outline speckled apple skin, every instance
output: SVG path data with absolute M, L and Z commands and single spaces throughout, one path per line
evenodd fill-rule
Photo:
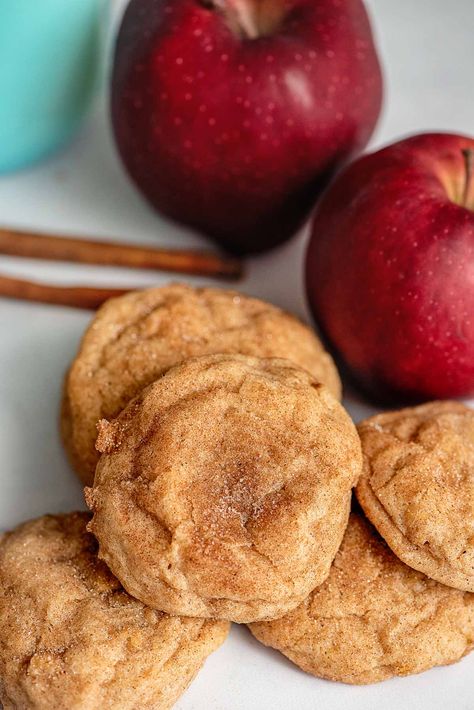
M 337 166 L 367 143 L 381 110 L 382 78 L 368 18 L 361 0 L 282 0 L 286 15 L 275 35 L 245 41 L 229 29 L 220 13 L 206 8 L 197 0 L 130 0 L 118 37 L 112 83 L 112 119 L 117 145 L 128 172 L 145 196 L 163 213 L 209 235 L 229 249 L 242 253 L 264 250 L 290 237 L 309 211 L 320 188 Z
M 463 150 L 474 147 L 474 139 L 448 134 L 427 134 L 410 138 L 360 159 L 339 176 L 319 204 L 314 220 L 306 265 L 307 294 L 314 315 L 337 354 L 357 383 L 377 400 L 398 402 L 474 395 L 474 179 L 465 206 L 459 205 L 465 187 L 466 173 Z

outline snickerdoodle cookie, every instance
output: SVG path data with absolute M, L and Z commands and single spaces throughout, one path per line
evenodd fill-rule
M 89 514 L 77 513 L 61 516 L 47 516 L 24 524 L 0 539 L 0 700 L 5 710 L 95 710 L 100 707 L 109 710 L 162 710 L 170 708 L 189 684 L 209 654 L 224 641 L 229 626 L 225 623 L 199 619 L 172 617 L 150 609 L 128 595 L 96 555 L 96 541 L 86 530 Z
M 185 285 L 172 285 L 128 294 L 108 302 L 100 309 L 84 336 L 79 352 L 66 377 L 61 418 L 62 436 L 73 466 L 85 484 L 92 485 L 98 455 L 95 450 L 96 426 L 100 418 L 114 418 L 131 399 L 170 367 L 190 357 L 219 353 L 239 353 L 253 356 L 287 358 L 307 370 L 318 380 L 326 384 L 336 397 L 340 399 L 341 385 L 334 363 L 312 331 L 294 317 L 272 305 L 236 292 L 209 288 L 196 289 Z
M 222 618 L 241 622 L 277 617 L 298 604 L 318 584 L 325 580 L 347 524 L 352 487 L 360 474 L 361 461 L 360 442 L 349 416 L 328 390 L 305 371 L 286 360 L 252 358 L 238 355 L 213 355 L 189 360 L 171 369 L 137 396 L 113 422 L 101 421 L 97 446 L 103 454 L 98 464 L 93 488 L 85 494 L 94 514 L 90 528 L 100 541 L 100 554 L 130 593 L 148 605 L 175 614 Z
M 358 498 L 366 514 L 398 557 L 413 568 L 444 584 L 466 591 L 474 592 L 474 412 L 457 402 L 435 402 L 416 407 L 379 415 L 368 419 L 359 426 L 364 456 L 364 470 L 357 491 Z
M 444 586 L 405 565 L 394 555 L 372 527 L 363 517 L 353 512 L 340 550 L 336 557 L 327 580 L 319 587 L 295 610 L 277 621 L 251 624 L 251 632 L 263 643 L 279 650 L 305 671 L 319 677 L 355 684 L 373 683 L 395 676 L 403 676 L 420 672 L 436 666 L 456 662 L 474 647 L 474 595 Z

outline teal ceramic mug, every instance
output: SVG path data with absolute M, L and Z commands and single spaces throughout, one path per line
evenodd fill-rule
M 105 0 L 0 0 L 0 172 L 17 169 L 45 157 L 66 143 L 77 129 L 90 103 L 97 81 L 101 60 L 102 28 Z

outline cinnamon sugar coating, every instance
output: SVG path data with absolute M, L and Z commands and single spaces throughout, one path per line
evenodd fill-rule
M 62 437 L 74 468 L 86 485 L 92 485 L 98 455 L 94 447 L 97 434 L 96 424 L 102 418 L 112 419 L 142 389 L 172 366 L 190 357 L 219 353 L 240 353 L 251 356 L 287 358 L 307 370 L 318 380 L 325 384 L 338 399 L 341 395 L 341 384 L 335 365 L 311 329 L 289 314 L 272 305 L 236 292 L 210 288 L 194 288 L 184 285 L 174 285 L 134 292 L 107 302 L 98 312 L 85 334 L 78 353 L 66 377 L 61 416 Z
M 229 629 L 226 623 L 199 619 L 172 617 L 148 608 L 128 595 L 102 562 L 96 556 L 96 541 L 85 529 L 90 514 L 74 513 L 61 516 L 46 516 L 24 524 L 1 538 L 0 545 L 0 701 L 5 710 L 82 710 L 168 710 L 185 690 L 209 654 L 223 642 Z
M 254 358 L 236 355 L 214 355 L 189 360 L 173 368 L 137 396 L 114 422 L 102 421 L 97 446 L 103 453 L 97 468 L 94 487 L 87 490 L 87 500 L 94 513 L 90 528 L 100 542 L 100 554 L 131 594 L 149 605 L 173 614 L 222 618 L 241 622 L 277 617 L 295 606 L 327 576 L 347 524 L 352 487 L 360 474 L 361 456 L 359 439 L 349 416 L 328 390 L 305 371 L 284 360 Z
M 373 417 L 358 425 L 364 453 L 364 470 L 357 489 L 357 496 L 366 514 L 399 558 L 415 569 L 442 583 L 466 591 L 474 592 L 474 411 L 457 402 L 435 402 Z
M 374 683 L 395 676 L 404 676 L 420 672 L 439 665 L 454 663 L 474 647 L 474 595 L 456 590 L 438 583 L 405 565 L 394 555 L 372 527 L 362 516 L 353 512 L 340 550 L 335 559 L 327 580 L 310 594 L 299 607 L 279 620 L 254 624 L 250 628 L 255 637 L 265 644 L 279 650 L 304 671 L 320 677 L 352 684 Z

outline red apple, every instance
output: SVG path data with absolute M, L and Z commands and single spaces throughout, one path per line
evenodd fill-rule
M 474 395 L 474 139 L 455 135 L 428 134 L 412 137 L 358 160 L 339 176 L 323 198 L 316 211 L 307 259 L 307 292 L 314 315 L 337 354 L 355 380 L 378 400 L 405 401 Z
M 129 174 L 151 203 L 166 215 L 208 234 L 229 249 L 242 253 L 266 249 L 290 237 L 309 211 L 320 188 L 335 168 L 367 143 L 379 115 L 382 90 L 381 73 L 366 12 L 361 0 L 130 0 L 118 37 L 112 83 L 112 120 L 118 148 Z

